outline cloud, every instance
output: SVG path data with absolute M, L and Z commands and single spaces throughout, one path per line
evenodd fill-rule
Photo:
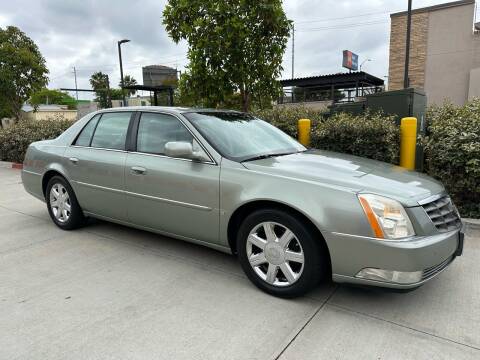
M 126 37 L 132 41 L 122 46 L 124 73 L 133 75 L 141 84 L 141 66 L 153 64 L 162 64 L 183 69 L 187 62 L 186 57 L 187 47 L 185 43 L 175 44 L 169 39 L 162 24 L 162 13 L 167 0 L 112 0 L 108 1 L 86 0 L 19 0 L 2 2 L 0 13 L 0 26 L 16 25 L 35 41 L 46 59 L 50 72 L 50 88 L 74 87 L 73 66 L 77 69 L 78 86 L 82 88 L 91 88 L 87 80 L 94 71 L 102 71 L 109 74 L 112 86 L 117 86 L 119 79 L 117 41 Z M 379 77 L 387 75 L 388 66 L 389 12 L 403 10 L 407 1 L 375 0 L 284 0 L 284 7 L 288 17 L 295 21 L 295 76 L 305 76 L 341 72 L 341 50 L 348 49 L 360 54 L 360 61 L 370 57 L 373 61 L 365 64 L 364 69 Z M 291 40 L 284 58 L 284 78 L 291 77 Z M 416 8 L 443 2 L 432 0 L 415 0 Z

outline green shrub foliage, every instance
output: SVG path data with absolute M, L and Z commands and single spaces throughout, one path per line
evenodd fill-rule
M 328 120 L 319 123 L 312 133 L 311 142 L 312 147 L 322 149 L 350 154 L 396 164 L 398 163 L 400 138 L 399 129 L 393 117 L 387 116 L 380 113 L 365 112 L 363 115 L 353 115 L 345 113 L 338 113 L 328 118 Z
M 19 121 L 14 125 L 5 129 L 0 129 L 0 160 L 5 161 L 17 162 L 21 163 L 24 159 L 26 151 L 30 143 L 37 141 L 56 138 L 73 123 L 62 118 L 60 119 L 56 119 L 37 121 Z
M 422 139 L 425 149 L 425 169 L 428 174 L 438 179 L 443 183 L 459 209 L 462 216 L 480 218 L 480 99 L 476 99 L 463 106 L 459 107 L 447 103 L 442 106 L 431 107 L 427 112 L 428 128 L 428 135 Z
M 311 146 L 315 148 L 341 152 L 397 164 L 399 153 L 399 128 L 395 124 L 394 118 L 380 114 L 367 112 L 361 115 L 354 115 L 346 113 L 339 113 L 327 118 L 323 112 L 299 106 L 297 107 L 277 107 L 273 109 L 258 111 L 255 115 L 269 122 L 293 137 L 297 139 L 297 119 L 306 118 L 312 120 Z
M 298 134 L 297 124 L 299 119 L 310 119 L 312 122 L 312 128 L 314 128 L 320 123 L 324 121 L 323 112 L 317 110 L 313 110 L 304 106 L 278 106 L 271 109 L 260 110 L 254 113 L 254 115 L 272 124 L 296 139 Z

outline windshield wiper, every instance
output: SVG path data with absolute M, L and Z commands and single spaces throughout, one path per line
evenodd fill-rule
M 251 161 L 264 159 L 273 157 L 282 156 L 298 153 L 296 152 L 284 152 L 286 153 L 281 153 L 265 154 L 257 156 L 252 157 L 241 161 L 242 162 L 247 162 Z

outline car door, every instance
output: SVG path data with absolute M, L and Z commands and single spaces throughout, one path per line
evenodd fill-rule
M 68 147 L 65 153 L 65 162 L 71 182 L 80 205 L 85 212 L 123 221 L 127 220 L 125 202 L 125 179 L 126 143 L 128 130 L 134 112 L 107 112 L 96 116 L 84 127 L 72 146 Z
M 173 141 L 189 141 L 198 151 L 203 151 L 206 159 L 210 158 L 193 135 L 177 117 L 169 114 L 142 112 L 135 125 L 137 136 L 134 146 L 134 151 L 128 153 L 126 164 L 126 183 L 128 218 L 132 223 L 167 233 L 207 242 L 218 242 L 219 210 L 219 167 L 213 160 L 203 161 L 198 161 L 182 158 L 174 158 L 166 156 L 164 150 L 166 143 Z

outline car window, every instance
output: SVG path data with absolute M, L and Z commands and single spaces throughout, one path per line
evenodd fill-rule
M 125 149 L 126 138 L 131 115 L 131 112 L 119 112 L 117 113 L 104 113 L 99 121 L 92 139 L 91 146 L 101 148 L 123 150 Z
M 144 113 L 141 116 L 138 129 L 137 144 L 137 151 L 141 152 L 164 155 L 165 151 L 165 144 L 169 142 L 178 141 L 183 141 L 191 143 L 195 147 L 192 135 L 178 119 L 172 116 L 164 114 Z
M 100 113 L 92 118 L 82 130 L 78 137 L 77 138 L 74 145 L 81 146 L 86 146 L 86 147 L 90 146 L 90 142 L 97 123 L 100 117 Z

